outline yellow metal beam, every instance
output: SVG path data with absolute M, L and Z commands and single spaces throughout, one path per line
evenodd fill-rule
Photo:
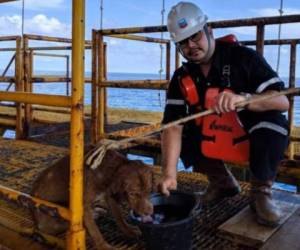
M 83 148 L 84 142 L 83 103 L 84 79 L 84 50 L 85 38 L 84 34 L 85 30 L 85 0 L 73 0 L 72 3 L 72 98 L 71 121 L 71 126 L 70 137 L 71 135 L 70 152 L 71 155 L 70 164 L 70 226 L 67 235 L 67 250 L 85 250 L 85 231 L 83 227 Z
M 68 107 L 72 106 L 71 105 L 71 98 L 69 97 L 58 95 L 37 94 L 24 92 L 12 92 L 0 91 L 0 100 L 3 101 L 22 102 L 20 103 L 37 104 L 51 106 Z
M 58 214 L 63 218 L 67 220 L 69 220 L 70 219 L 69 210 L 64 207 L 57 205 L 53 203 L 36 198 L 24 193 L 8 188 L 2 185 L 0 185 L 0 192 L 1 196 L 2 196 L 9 200 L 14 200 L 20 203 L 24 206 L 27 207 L 34 207 L 38 208 L 40 205 L 44 205 L 48 207 L 47 208 L 53 212 L 57 211 L 57 215 Z

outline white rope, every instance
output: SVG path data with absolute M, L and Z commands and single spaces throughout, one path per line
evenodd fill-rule
M 100 3 L 100 28 L 102 31 L 103 27 L 103 9 L 104 11 L 103 4 L 103 0 L 101 0 Z
M 163 56 L 164 48 L 162 43 L 160 43 L 160 62 L 159 77 L 161 81 L 162 79 L 162 74 L 164 70 L 163 67 Z M 162 4 L 161 17 L 161 24 L 163 27 L 164 23 L 165 9 L 165 0 L 162 0 Z M 160 89 L 158 94 L 159 96 L 159 101 L 160 107 L 162 106 L 161 95 Z M 164 32 L 161 32 L 161 41 L 164 37 Z
M 278 73 L 279 71 L 280 62 L 281 50 L 281 44 L 278 44 L 277 60 L 276 72 Z M 283 0 L 280 0 L 280 8 L 278 10 L 281 17 L 283 13 Z M 281 37 L 281 23 L 279 23 L 278 30 L 278 42 L 280 41 Z

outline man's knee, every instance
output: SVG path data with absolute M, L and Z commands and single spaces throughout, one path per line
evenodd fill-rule
M 203 159 L 199 159 L 193 166 L 193 172 L 197 172 L 207 174 L 213 172 L 214 172 L 218 171 L 223 172 L 219 170 L 225 169 L 225 164 L 221 160 L 206 158 L 201 158 Z

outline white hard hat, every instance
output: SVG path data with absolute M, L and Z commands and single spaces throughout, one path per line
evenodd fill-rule
M 192 3 L 188 2 L 180 2 L 172 7 L 168 15 L 168 20 L 167 27 L 170 34 L 172 40 L 176 43 L 181 41 L 202 30 L 206 23 L 207 17 L 198 6 Z

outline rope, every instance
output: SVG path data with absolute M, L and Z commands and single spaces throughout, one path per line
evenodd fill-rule
M 279 72 L 280 60 L 281 48 L 281 44 L 279 44 L 278 46 L 277 59 L 277 63 L 276 70 L 277 74 Z M 283 0 L 280 0 L 280 9 L 278 9 L 280 16 L 281 17 L 283 13 Z M 278 30 L 278 44 L 281 38 L 281 23 L 279 23 Z
M 128 138 L 118 141 L 100 141 L 99 145 L 96 145 L 95 150 L 86 160 L 86 164 L 90 166 L 92 169 L 96 169 L 100 165 L 105 154 L 108 149 L 117 149 L 121 148 L 121 146 L 137 140 L 143 138 L 144 138 L 171 127 L 182 124 L 200 117 L 201 117 L 216 113 L 212 108 L 207 110 L 203 111 L 172 122 L 163 125 L 157 124 L 153 125 L 153 129 L 152 130 L 133 137 Z M 237 108 L 241 108 L 249 104 L 261 101 L 284 95 L 295 94 L 300 94 L 300 88 L 291 88 L 286 90 L 266 95 L 258 96 L 253 97 L 248 100 L 237 103 Z
M 160 43 L 160 63 L 159 76 L 161 81 L 162 79 L 162 74 L 164 70 L 163 69 L 163 52 L 164 48 L 162 43 Z M 164 23 L 165 6 L 165 0 L 162 0 L 162 4 L 161 17 L 161 24 L 163 27 Z M 159 96 L 159 101 L 160 107 L 162 106 L 161 95 L 160 89 L 158 94 Z M 164 32 L 161 32 L 161 41 L 164 37 Z
M 101 0 L 100 3 L 100 30 L 104 29 L 103 28 L 103 9 L 104 11 L 103 4 L 103 0 Z

